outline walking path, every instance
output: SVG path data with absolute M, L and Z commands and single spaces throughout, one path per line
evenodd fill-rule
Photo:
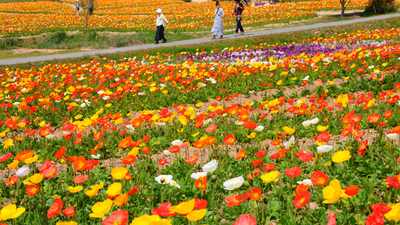
M 26 63 L 43 61 L 56 59 L 77 58 L 90 55 L 102 54 L 106 54 L 129 51 L 150 49 L 162 47 L 175 46 L 187 45 L 203 43 L 210 42 L 210 38 L 199 38 L 201 39 L 183 40 L 185 41 L 168 42 L 164 44 L 155 45 L 153 44 L 141 45 L 107 49 L 91 51 L 62 54 L 39 56 L 35 57 L 19 58 L 3 60 L 0 60 L 0 65 L 10 65 Z M 236 37 L 234 35 L 230 35 L 224 36 L 224 39 L 233 39 L 252 36 L 256 36 L 272 34 L 276 34 L 288 32 L 305 30 L 322 28 L 336 26 L 346 25 L 355 23 L 364 22 L 382 19 L 386 19 L 396 17 L 400 17 L 400 12 L 395 14 L 383 15 L 358 19 L 316 24 L 299 26 L 293 27 L 283 28 L 246 33 L 244 36 L 240 36 Z

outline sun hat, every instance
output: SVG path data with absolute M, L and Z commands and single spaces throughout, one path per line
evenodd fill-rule
M 162 13 L 162 10 L 160 8 L 155 11 L 160 14 Z

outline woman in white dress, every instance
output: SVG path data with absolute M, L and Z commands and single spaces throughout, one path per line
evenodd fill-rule
M 223 37 L 223 22 L 222 17 L 224 16 L 224 12 L 222 8 L 220 8 L 220 3 L 218 1 L 216 2 L 215 17 L 214 24 L 212 29 L 211 32 L 213 34 L 213 38 L 211 39 L 215 39 L 217 35 L 220 36 L 221 40 Z

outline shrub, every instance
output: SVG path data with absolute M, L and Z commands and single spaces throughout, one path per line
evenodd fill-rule
M 383 14 L 387 13 L 396 12 L 397 11 L 397 7 L 395 5 L 395 0 L 370 0 L 365 12 L 370 13 L 379 14 Z
M 50 37 L 50 42 L 54 43 L 55 44 L 59 44 L 64 41 L 68 38 L 68 36 L 65 31 L 59 31 L 57 32 Z

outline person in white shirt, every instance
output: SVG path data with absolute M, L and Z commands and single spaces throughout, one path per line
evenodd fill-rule
M 213 34 L 213 38 L 211 39 L 215 39 L 217 34 L 222 40 L 223 36 L 223 22 L 222 17 L 224 16 L 224 12 L 222 8 L 220 8 L 220 3 L 217 1 L 216 3 L 215 16 L 214 24 L 212 29 L 211 32 Z
M 79 15 L 79 11 L 80 5 L 79 4 L 79 0 L 76 0 L 75 5 L 76 10 L 77 14 L 77 17 Z
M 156 20 L 157 32 L 156 30 L 155 42 L 156 40 L 155 44 L 159 44 L 159 41 L 162 40 L 164 44 L 167 40 L 164 36 L 164 27 L 167 26 L 165 25 L 170 23 L 168 21 L 162 13 L 162 11 L 161 9 L 157 9 L 156 13 L 157 11 L 158 16 Z

